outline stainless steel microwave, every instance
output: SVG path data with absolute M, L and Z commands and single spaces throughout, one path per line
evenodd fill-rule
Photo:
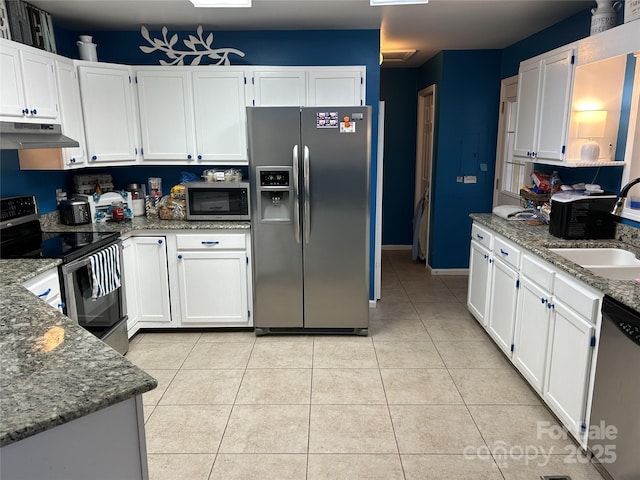
M 190 182 L 185 185 L 185 191 L 187 211 L 187 220 L 250 220 L 249 205 L 249 182 L 202 182 Z

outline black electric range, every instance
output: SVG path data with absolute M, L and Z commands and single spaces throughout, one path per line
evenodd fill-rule
M 1 207 L 0 238 L 0 258 L 7 259 L 30 258 L 59 258 L 65 263 L 71 262 L 115 241 L 120 235 L 115 232 L 100 232 L 90 231 L 90 224 L 85 232 L 42 232 L 37 205 L 34 197 L 12 197 L 0 200 Z

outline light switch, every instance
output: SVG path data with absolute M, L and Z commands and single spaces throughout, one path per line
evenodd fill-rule
M 475 176 L 464 176 L 464 183 L 477 183 L 477 177 Z

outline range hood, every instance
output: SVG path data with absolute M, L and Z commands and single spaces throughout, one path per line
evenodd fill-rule
M 79 142 L 63 135 L 61 131 L 61 126 L 57 124 L 25 123 L 14 122 L 0 122 L 0 150 L 27 149 L 56 148 L 79 147 Z

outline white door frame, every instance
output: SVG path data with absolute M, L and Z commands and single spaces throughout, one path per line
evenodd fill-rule
M 434 131 L 435 119 L 435 103 L 436 85 L 432 84 L 418 92 L 417 131 L 417 141 L 415 171 L 414 202 L 414 208 L 418 205 L 424 193 L 423 183 L 427 181 L 427 204 L 424 209 L 423 216 L 426 216 L 426 231 L 425 256 L 426 260 L 425 265 L 429 268 L 428 261 L 430 244 L 429 239 L 431 200 L 432 193 L 431 184 L 433 157 Z M 425 117 L 428 105 L 430 105 L 430 131 L 425 132 Z M 424 142 L 425 134 L 430 137 L 429 142 Z M 420 229 L 420 225 L 416 225 L 416 228 Z
M 381 297 L 381 262 L 382 240 L 382 227 L 383 217 L 382 213 L 383 187 L 383 172 L 384 150 L 384 131 L 385 101 L 379 101 L 378 128 L 377 162 L 376 201 L 375 238 L 375 253 L 374 295 L 373 304 Z
M 494 177 L 493 202 L 493 207 L 500 205 L 520 205 L 520 199 L 519 194 L 507 192 L 503 191 L 505 169 L 505 163 L 508 159 L 506 148 L 506 144 L 508 139 L 509 117 L 509 102 L 517 101 L 518 81 L 520 76 L 516 75 L 501 80 L 500 100 L 498 129 L 496 151 L 496 159 Z

